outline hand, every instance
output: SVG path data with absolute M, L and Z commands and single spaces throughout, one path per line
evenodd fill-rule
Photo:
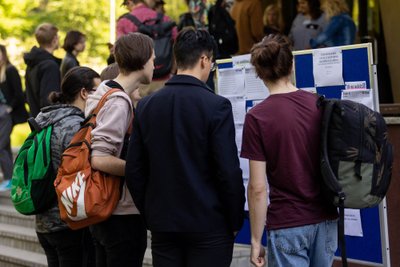
M 13 108 L 12 107 L 7 105 L 6 107 L 6 111 L 8 114 L 12 112 Z
M 250 260 L 253 265 L 257 267 L 260 267 L 265 266 L 266 262 L 265 257 L 265 251 L 264 247 L 260 244 L 256 245 L 252 245 L 251 247 L 251 251 Z

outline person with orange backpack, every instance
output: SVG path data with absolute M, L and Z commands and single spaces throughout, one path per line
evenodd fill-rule
M 90 96 L 86 104 L 85 114 L 89 115 L 96 107 L 102 96 L 112 89 L 119 88 L 120 92 L 112 93 L 96 116 L 96 127 L 92 130 L 91 163 L 92 168 L 110 175 L 122 177 L 125 175 L 125 146 L 128 137 L 127 132 L 133 118 L 133 106 L 129 95 L 142 84 L 150 84 L 153 75 L 155 54 L 154 55 L 153 40 L 149 37 L 140 33 L 130 33 L 121 37 L 116 41 L 114 53 L 121 73 L 113 80 L 106 80 L 101 83 L 94 94 Z M 96 251 L 96 266 L 141 266 L 147 245 L 147 231 L 142 219 L 125 184 L 122 182 L 120 199 L 110 217 L 104 221 L 90 226 L 95 241 Z M 118 177 L 111 177 L 108 179 L 118 179 Z

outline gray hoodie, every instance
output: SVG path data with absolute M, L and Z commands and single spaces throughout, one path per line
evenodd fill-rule
M 61 156 L 63 152 L 69 144 L 73 136 L 80 129 L 80 124 L 84 119 L 84 113 L 78 108 L 71 105 L 62 104 L 58 104 L 42 108 L 41 111 L 35 119 L 39 126 L 43 128 L 53 124 L 53 129 L 51 139 L 51 156 L 54 170 L 57 170 L 61 160 Z M 36 231 L 40 233 L 49 233 L 67 229 L 68 227 L 60 218 L 59 210 L 57 201 L 56 199 L 53 207 L 43 213 L 36 215 Z

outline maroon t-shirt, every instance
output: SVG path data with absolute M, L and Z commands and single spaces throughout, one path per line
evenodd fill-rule
M 320 187 L 321 177 L 319 164 L 320 146 L 321 111 L 316 106 L 317 96 L 306 91 L 298 90 L 290 93 L 270 95 L 267 99 L 254 107 L 247 113 L 244 126 L 241 157 L 259 161 L 265 161 L 267 168 L 267 176 L 270 189 L 270 203 L 267 214 L 267 226 L 269 230 L 300 226 L 317 223 L 327 220 L 337 218 L 337 211 L 335 207 L 323 198 Z

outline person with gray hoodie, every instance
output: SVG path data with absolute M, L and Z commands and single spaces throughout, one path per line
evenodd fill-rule
M 63 152 L 69 144 L 73 136 L 79 129 L 84 118 L 84 113 L 85 103 L 87 98 L 100 82 L 100 77 L 98 73 L 91 69 L 86 67 L 76 67 L 67 72 L 61 84 L 61 92 L 52 92 L 49 96 L 50 106 L 42 108 L 40 112 L 35 119 L 36 123 L 42 128 L 53 125 L 53 129 L 51 137 L 51 158 L 54 170 L 57 170 L 61 160 L 61 156 Z M 91 267 L 95 265 L 94 245 L 88 229 L 72 230 L 61 219 L 57 199 L 55 199 L 51 208 L 41 213 L 36 215 L 35 228 L 39 241 L 45 252 L 49 267 L 56 267 L 60 266 L 67 267 Z

